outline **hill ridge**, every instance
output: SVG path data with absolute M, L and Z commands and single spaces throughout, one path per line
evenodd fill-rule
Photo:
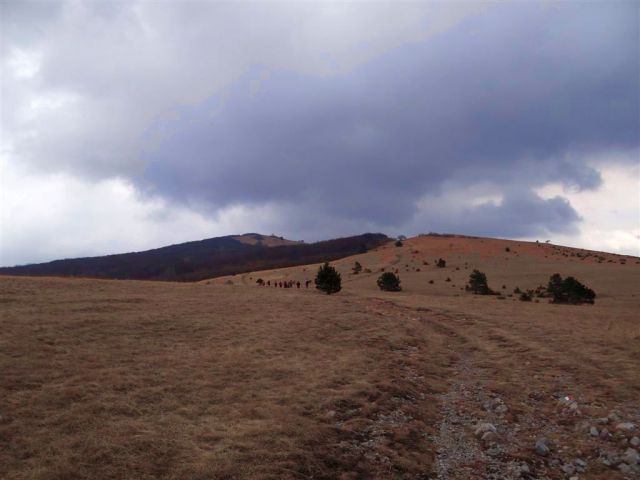
M 180 243 L 142 251 L 87 257 L 60 259 L 48 262 L 10 267 L 0 267 L 0 275 L 65 276 L 99 278 L 176 281 L 194 281 L 264 268 L 275 268 L 313 263 L 322 260 L 333 260 L 375 247 L 391 240 L 386 235 L 379 233 L 369 233 L 311 243 L 297 242 L 280 237 L 252 233 L 239 235 L 230 235 Z

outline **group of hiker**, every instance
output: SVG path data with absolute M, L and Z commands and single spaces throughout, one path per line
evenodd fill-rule
M 301 288 L 301 282 L 299 281 L 294 282 L 293 280 L 283 281 L 273 281 L 273 283 L 269 280 L 265 283 L 262 284 L 268 286 L 272 285 L 276 288 Z M 312 283 L 310 279 L 305 282 L 305 288 L 309 288 L 309 285 Z

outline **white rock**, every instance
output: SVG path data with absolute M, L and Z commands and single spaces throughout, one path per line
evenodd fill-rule
M 543 438 L 536 441 L 535 446 L 535 450 L 538 455 L 542 456 L 546 456 L 550 453 L 550 449 L 548 445 L 547 444 L 547 440 Z
M 640 438 L 636 436 L 635 436 L 631 438 L 629 442 L 632 446 L 636 447 L 640 446 Z
M 481 437 L 484 433 L 489 432 L 494 432 L 494 434 L 497 430 L 496 428 L 493 424 L 489 423 L 481 423 L 477 425 L 474 433 L 476 437 Z
M 624 463 L 620 463 L 617 468 L 618 468 L 619 471 L 624 474 L 628 474 L 631 473 L 631 467 L 628 465 Z
M 628 448 L 625 452 L 623 458 L 626 463 L 632 465 L 636 464 L 636 465 L 640 464 L 640 454 L 636 450 L 632 448 Z
M 498 437 L 498 436 L 495 432 L 491 431 L 487 431 L 483 434 L 482 435 L 481 440 L 486 443 L 492 443 L 497 441 Z
M 632 431 L 636 429 L 636 425 L 634 423 L 628 422 L 624 422 L 622 423 L 618 423 L 616 426 L 616 430 L 623 431 Z
M 612 410 L 609 414 L 608 416 L 609 420 L 614 422 L 619 421 L 620 421 L 622 417 L 621 417 L 620 413 L 616 410 Z
M 589 431 L 590 435 L 594 437 L 598 437 L 600 432 L 598 430 L 595 426 L 591 426 Z

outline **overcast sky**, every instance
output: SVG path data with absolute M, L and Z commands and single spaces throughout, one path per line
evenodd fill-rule
M 245 232 L 271 233 L 309 241 L 370 231 L 409 235 L 432 231 L 539 240 L 640 256 L 640 6 L 637 2 L 487 3 L 366 3 L 58 2 L 1 1 L 0 262 L 1 266 L 146 249 L 184 241 Z

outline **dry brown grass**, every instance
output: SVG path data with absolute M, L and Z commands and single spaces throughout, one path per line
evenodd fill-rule
M 2 278 L 2 310 L 0 350 L 0 392 L 0 477 L 50 479 L 95 478 L 334 478 L 335 471 L 374 476 L 397 468 L 416 473 L 430 463 L 431 453 L 416 440 L 427 428 L 419 419 L 435 407 L 410 405 L 414 419 L 397 426 L 403 433 L 380 447 L 388 451 L 389 463 L 370 461 L 339 446 L 375 423 L 378 414 L 399 409 L 390 399 L 404 395 L 412 386 L 402 378 L 397 352 L 409 345 L 423 348 L 428 338 L 421 324 L 368 313 L 361 304 L 346 296 L 329 298 L 310 292 L 274 292 L 230 287 L 208 288 L 203 285 L 56 279 Z M 441 377 L 439 366 L 419 366 L 435 379 Z
M 401 248 L 389 246 L 335 263 L 343 275 L 343 292 L 331 297 L 310 290 L 257 287 L 254 280 L 313 279 L 317 265 L 248 274 L 195 284 L 0 277 L 0 477 L 10 479 L 203 478 L 426 478 L 434 473 L 434 438 L 439 423 L 441 393 L 445 391 L 455 366 L 463 360 L 475 369 L 475 380 L 507 400 L 512 422 L 534 417 L 556 419 L 560 426 L 546 434 L 588 457 L 591 448 L 582 437 L 571 437 L 574 425 L 555 417 L 553 396 L 563 392 L 575 395 L 587 413 L 594 416 L 615 408 L 636 419 L 640 389 L 639 265 L 630 257 L 623 266 L 614 255 L 599 264 L 592 257 L 582 260 L 552 246 L 482 239 L 426 237 L 408 240 Z M 598 292 L 595 306 L 565 306 L 519 302 L 516 298 L 477 297 L 460 290 L 474 267 L 486 272 L 493 289 L 533 288 L 553 274 L 574 275 Z M 404 292 L 383 294 L 374 285 L 381 268 L 399 271 Z M 580 478 L 616 478 L 616 474 L 597 464 Z M 522 427 L 522 458 L 530 454 L 530 439 L 541 433 Z M 349 274 L 356 259 L 373 273 Z M 446 258 L 447 269 L 436 269 L 434 259 Z M 467 414 L 482 415 L 470 402 Z

